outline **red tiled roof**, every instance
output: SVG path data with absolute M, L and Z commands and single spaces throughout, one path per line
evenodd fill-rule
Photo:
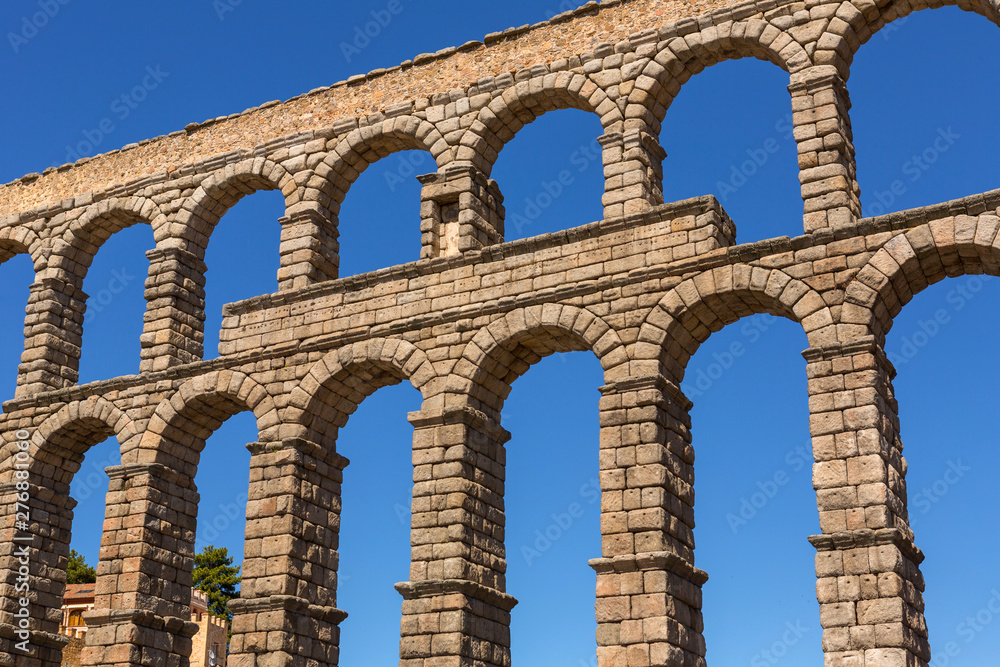
M 64 604 L 69 603 L 93 599 L 95 596 L 95 583 L 84 583 L 82 584 L 67 584 L 63 600 Z

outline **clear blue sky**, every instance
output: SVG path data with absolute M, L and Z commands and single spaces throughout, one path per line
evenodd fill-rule
M 268 3 L 230 0 L 222 16 L 212 0 L 86 3 L 69 2 L 26 43 L 0 43 L 3 95 L 0 123 L 0 183 L 57 164 L 107 118 L 115 127 L 93 152 L 101 152 L 210 118 L 299 93 L 505 28 L 543 20 L 566 6 L 517 0 L 500 3 L 402 1 L 405 11 L 348 62 L 342 47 L 385 1 Z M 796 627 L 782 665 L 821 664 L 812 549 L 805 538 L 819 531 L 810 467 L 802 330 L 788 321 L 758 315 L 715 334 L 691 361 L 685 387 L 695 404 L 692 415 L 697 456 L 697 564 L 712 576 L 704 591 L 708 659 L 714 667 L 774 664 L 762 653 Z M 962 621 L 985 607 L 1000 579 L 995 567 L 998 452 L 994 413 L 1000 362 L 989 345 L 1000 325 L 1000 279 L 961 278 L 929 288 L 904 309 L 886 343 L 900 370 L 896 385 L 908 458 L 912 521 L 918 544 L 926 553 L 927 615 L 936 651 L 953 641 L 961 650 L 951 665 L 988 665 L 1000 651 L 1000 619 L 969 636 Z M 549 357 L 516 382 L 502 419 L 513 436 L 508 448 L 508 590 L 522 601 L 513 612 L 513 657 L 518 667 L 594 665 L 594 575 L 585 562 L 599 555 L 598 506 L 591 488 L 597 473 L 597 389 L 602 383 L 599 365 L 589 352 Z M 950 8 L 914 14 L 861 48 L 850 82 L 862 199 L 867 213 L 900 210 L 1000 187 L 996 114 L 1000 104 L 1000 31 L 980 17 Z M 794 144 L 785 130 L 790 109 L 786 74 L 770 63 L 749 60 L 722 64 L 694 77 L 670 109 L 663 132 L 667 200 L 716 193 L 737 224 L 740 242 L 802 233 Z M 352 615 L 342 626 L 343 666 L 390 665 L 397 661 L 400 599 L 391 584 L 407 579 L 411 429 L 404 414 L 419 407 L 419 393 L 405 385 L 379 391 L 365 402 L 343 430 L 337 449 L 351 459 L 344 486 L 340 606 Z M 429 156 L 408 152 L 385 159 L 364 174 L 348 195 L 341 218 L 343 276 L 418 258 L 418 175 L 434 170 Z M 93 301 L 87 318 L 80 378 L 86 382 L 137 371 L 149 229 L 130 228 L 103 246 L 84 284 Z M 242 200 L 221 222 L 208 249 L 208 356 L 214 356 L 222 304 L 276 289 L 279 195 L 261 193 Z M 577 111 L 552 112 L 524 129 L 505 149 L 494 173 L 506 197 L 508 217 L 520 213 L 601 131 L 596 118 Z M 239 414 L 209 439 L 197 480 L 201 493 L 198 547 L 214 542 L 242 554 L 242 504 L 249 456 L 242 445 L 256 439 L 252 419 Z M 102 469 L 116 462 L 115 447 L 106 442 L 91 450 L 71 492 L 80 500 L 72 545 L 95 562 L 107 480 Z M 600 218 L 601 170 L 596 162 L 575 173 L 572 187 L 531 224 L 509 229 L 509 239 L 575 226 Z M 5 398 L 12 396 L 30 268 L 23 256 L 2 266 L 0 381 Z M 736 193 L 722 188 L 734 168 L 771 139 L 780 147 Z M 1 32 L 21 31 L 23 17 L 39 11 L 37 1 L 8 0 L 0 8 Z M 959 137 L 926 171 L 914 172 L 908 161 L 948 130 Z M 575 502 L 584 514 L 536 556 L 526 551 Z M 128 115 L 116 100 L 142 82 L 147 66 L 167 74 Z M 731 520 L 762 484 L 776 492 L 746 525 Z M 921 326 L 943 309 L 948 321 L 931 335 L 920 337 Z M 898 179 L 906 189 L 894 202 L 883 196 Z M 746 352 L 729 363 L 724 354 L 736 342 Z

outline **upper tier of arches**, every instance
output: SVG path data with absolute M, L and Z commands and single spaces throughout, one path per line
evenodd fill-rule
M 45 219 L 44 228 L 20 222 L 0 228 L 1 234 L 26 238 L 2 253 L 31 253 L 37 265 L 41 249 L 66 255 L 72 247 L 84 268 L 108 236 L 138 222 L 153 225 L 157 243 L 203 251 L 214 225 L 240 198 L 261 190 L 280 190 L 286 201 L 286 215 L 310 209 L 320 217 L 335 217 L 351 184 L 369 165 L 402 150 L 425 150 L 441 170 L 453 165 L 472 164 L 488 177 L 503 146 L 527 123 L 550 111 L 571 108 L 597 114 L 606 133 L 619 133 L 638 126 L 657 135 L 669 105 L 692 75 L 728 59 L 753 58 L 769 61 L 792 75 L 820 65 L 835 65 L 846 82 L 853 57 L 869 39 L 897 19 L 925 9 L 954 5 L 1000 25 L 1000 11 L 992 0 L 954 1 L 895 0 L 890 2 L 847 0 L 822 4 L 807 16 L 776 13 L 768 20 L 748 6 L 707 17 L 705 28 L 674 30 L 674 36 L 659 42 L 622 42 L 606 60 L 619 56 L 615 66 L 589 67 L 602 59 L 594 58 L 571 70 L 537 65 L 518 74 L 530 74 L 491 89 L 469 88 L 451 103 L 409 113 L 354 119 L 353 129 L 315 131 L 319 146 L 291 151 L 282 146 L 270 152 L 294 155 L 277 161 L 266 155 L 239 159 L 219 169 L 217 158 L 205 162 L 215 168 L 203 173 L 195 165 L 196 190 L 159 206 L 143 193 L 102 198 L 73 219 L 73 208 Z
M 204 254 L 214 227 L 238 200 L 261 190 L 280 190 L 285 202 L 280 245 L 279 290 L 295 289 L 338 277 L 337 215 L 352 184 L 372 164 L 402 150 L 422 150 L 433 157 L 439 180 L 426 182 L 421 224 L 426 257 L 484 247 L 502 239 L 502 210 L 489 177 L 501 150 L 526 124 L 549 112 L 576 108 L 597 116 L 602 125 L 606 218 L 646 210 L 662 203 L 662 151 L 656 141 L 670 104 L 685 83 L 699 72 L 725 60 L 750 57 L 772 62 L 789 74 L 797 139 L 807 231 L 819 231 L 857 221 L 859 207 L 846 92 L 842 93 L 853 57 L 869 38 L 898 18 L 931 6 L 918 0 L 886 2 L 855 0 L 819 5 L 808 13 L 754 13 L 749 5 L 708 19 L 699 28 L 686 23 L 653 39 L 636 36 L 612 48 L 494 78 L 440 100 L 392 106 L 389 112 L 343 122 L 294 144 L 238 152 L 181 170 L 185 175 L 151 184 L 148 180 L 133 193 L 119 186 L 109 198 L 95 192 L 93 203 L 41 213 L 0 226 L 0 261 L 16 254 L 30 254 L 36 270 L 32 309 L 62 314 L 62 325 L 47 319 L 28 329 L 23 372 L 40 371 L 51 389 L 73 382 L 81 344 L 82 314 L 87 298 L 81 286 L 95 255 L 110 236 L 135 224 L 149 224 L 157 244 L 150 261 L 149 309 L 144 334 L 143 371 L 202 358 Z M 818 129 L 830 113 L 839 114 L 837 127 L 819 143 L 840 146 L 836 164 L 811 165 Z M 955 3 L 996 23 L 998 8 L 989 0 Z M 45 345 L 57 349 L 55 367 L 39 370 Z M 466 209 L 456 222 L 448 223 L 443 210 L 457 201 Z M 476 235 L 464 245 L 453 236 Z M 826 90 L 845 97 L 831 101 Z

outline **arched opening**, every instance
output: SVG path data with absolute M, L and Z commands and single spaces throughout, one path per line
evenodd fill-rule
M 416 477 L 417 456 L 410 453 L 414 440 L 413 429 L 405 420 L 409 412 L 421 408 L 419 391 L 435 374 L 424 353 L 412 344 L 398 339 L 376 339 L 333 349 L 314 364 L 290 396 L 288 414 L 301 432 L 301 447 L 320 449 L 323 459 L 316 464 L 328 472 L 322 511 L 328 514 L 327 532 L 316 531 L 316 541 L 322 540 L 331 553 L 321 566 L 314 566 L 313 581 L 321 573 L 330 592 L 326 606 L 346 612 L 347 618 L 338 620 L 330 647 L 340 646 L 340 664 L 371 661 L 376 654 L 392 661 L 399 660 L 400 622 L 392 623 L 388 619 L 399 618 L 402 601 L 393 586 L 409 580 L 410 500 Z M 357 460 L 357 469 L 352 465 L 345 453 Z M 363 403 L 371 403 L 354 419 Z
M 0 258 L 5 258 L 0 269 L 0 279 L 4 288 L 0 293 L 0 319 L 5 323 L 2 330 L 2 352 L 0 352 L 0 395 L 4 401 L 13 398 L 17 380 L 20 358 L 24 348 L 24 324 L 26 308 L 29 296 L 29 287 L 34 281 L 35 276 L 33 263 L 27 254 L 19 254 L 13 255 L 9 252 L 4 253 L 0 244 Z
M 348 613 L 347 619 L 341 622 L 340 665 L 395 664 L 399 659 L 400 618 L 401 598 L 393 585 L 409 580 L 411 511 L 413 476 L 412 452 L 413 428 L 406 419 L 407 413 L 420 409 L 421 395 L 407 381 L 380 389 L 363 401 L 335 438 L 337 451 L 352 461 L 344 472 L 340 534 L 337 606 Z
M 926 556 L 920 567 L 926 586 L 923 596 L 933 667 L 949 664 L 987 664 L 1000 650 L 999 616 L 1000 586 L 996 576 L 995 555 L 1000 543 L 994 531 L 984 529 L 995 503 L 995 478 L 1000 465 L 993 416 L 1000 360 L 991 351 L 1000 322 L 1000 277 L 969 275 L 942 281 L 918 294 L 900 312 L 886 338 L 886 351 L 898 374 L 893 382 L 907 464 L 906 483 L 909 519 L 916 544 Z
M 277 279 L 280 257 L 278 250 L 281 230 L 277 221 L 285 214 L 285 201 L 279 191 L 259 191 L 241 199 L 229 209 L 211 232 L 211 239 L 205 252 L 206 279 L 205 288 L 204 359 L 218 357 L 219 338 L 222 320 L 222 308 L 225 304 L 277 291 Z
M 429 152 L 422 150 L 401 150 L 385 156 L 372 154 L 369 159 L 376 159 L 373 163 L 360 162 L 365 168 L 346 194 L 339 212 L 340 276 L 344 277 L 386 268 L 420 259 L 421 239 L 421 185 L 416 177 L 437 172 L 437 165 Z
M 990 425 L 974 417 L 943 436 L 939 425 L 927 426 L 927 437 L 908 428 L 907 414 L 918 424 L 928 424 L 924 416 L 905 411 L 905 399 L 919 407 L 933 406 L 934 418 L 950 424 L 966 410 L 974 409 L 985 386 L 979 371 L 989 371 L 989 361 L 969 361 L 968 350 L 976 350 L 976 332 L 992 332 L 993 317 L 969 324 L 961 320 L 989 303 L 995 278 L 983 279 L 983 272 L 995 277 L 1000 272 L 994 240 L 998 218 L 991 212 L 975 217 L 961 215 L 935 220 L 893 237 L 876 253 L 847 288 L 847 315 L 868 326 L 878 340 L 885 336 L 887 359 L 901 368 L 897 382 L 887 388 L 889 399 L 884 422 L 898 449 L 905 443 L 908 467 L 900 460 L 898 476 L 921 467 L 922 471 L 898 480 L 896 495 L 902 499 L 909 496 L 909 504 L 898 509 L 900 520 L 912 527 L 917 547 L 952 555 L 953 560 L 935 563 L 929 553 L 921 566 L 923 575 L 914 578 L 915 590 L 906 594 L 927 617 L 936 664 L 949 664 L 975 643 L 977 654 L 985 633 L 977 616 L 990 616 L 999 603 L 989 599 L 981 603 L 977 599 L 993 578 L 992 570 L 982 569 L 976 560 L 982 545 L 974 543 L 980 536 L 963 534 L 963 524 L 979 531 L 976 513 L 966 507 L 948 514 L 944 527 L 934 516 L 935 507 L 947 497 L 960 500 L 965 493 L 976 493 L 973 471 L 979 469 L 989 470 L 995 459 L 990 453 Z M 898 393 L 893 388 L 912 372 L 935 387 L 929 404 L 926 384 Z M 932 294 L 905 320 L 901 314 L 916 296 L 921 296 L 930 284 Z M 962 360 L 974 365 L 977 374 L 968 380 L 972 387 L 959 386 Z M 939 582 L 956 585 L 966 576 L 972 592 L 933 588 Z M 921 371 L 936 349 L 945 362 L 930 365 L 930 371 Z M 917 626 L 913 636 L 917 648 L 924 650 L 923 627 Z M 935 612 L 947 623 L 961 617 L 959 625 L 939 627 L 933 624 Z M 941 443 L 935 436 L 951 439 L 952 434 L 972 440 L 955 444 Z M 977 459 L 974 470 L 963 470 L 962 455 Z M 934 596 L 943 613 L 930 610 Z M 940 397 L 945 391 L 955 395 L 956 402 Z M 969 490 L 959 488 L 968 476 Z M 969 627 L 978 624 L 973 636 L 968 636 Z M 920 595 L 926 581 L 927 599 Z M 952 552 L 951 546 L 969 551 Z M 917 535 L 919 526 L 928 527 Z
M 203 663 L 215 645 L 225 645 L 230 623 L 225 618 L 233 614 L 231 654 L 260 653 L 259 635 L 253 635 L 260 599 L 276 595 L 311 595 L 322 604 L 325 578 L 307 590 L 299 581 L 315 560 L 327 564 L 331 555 L 320 546 L 314 550 L 305 516 L 316 517 L 313 507 L 303 516 L 302 473 L 309 463 L 295 459 L 300 452 L 277 440 L 278 411 L 264 387 L 240 372 L 227 370 L 202 375 L 180 386 L 168 400 L 160 404 L 148 423 L 132 460 L 157 461 L 151 465 L 124 465 L 130 495 L 145 498 L 147 503 L 117 508 L 142 521 L 166 512 L 170 521 L 152 521 L 162 531 L 150 530 L 143 536 L 154 548 L 151 558 L 167 556 L 179 564 L 163 578 L 161 588 L 139 592 L 149 606 L 161 608 L 171 615 L 192 614 L 195 623 L 200 612 L 204 642 L 194 644 Z M 122 559 L 119 566 L 125 571 L 150 564 L 140 559 Z M 239 474 L 241 463 L 249 458 L 249 474 Z M 128 587 L 132 581 L 119 577 L 118 588 Z M 247 525 L 242 535 L 238 529 L 245 516 Z M 226 574 L 226 581 L 219 581 L 213 572 Z M 116 534 L 114 540 L 128 539 L 128 535 Z M 250 453 L 240 452 L 248 442 Z
M 776 65 L 747 57 L 716 64 L 685 82 L 665 113 L 660 140 L 667 155 L 663 163 L 665 201 L 670 202 L 710 194 L 715 196 L 737 225 L 737 242 L 744 243 L 785 235 L 794 237 L 802 234 L 803 205 L 798 177 L 797 146 L 793 135 L 788 73 Z
M 457 232 L 460 210 L 454 204 L 469 195 L 463 191 L 451 192 L 449 186 L 457 185 L 439 169 L 451 162 L 455 156 L 440 132 L 430 122 L 408 115 L 398 115 L 379 124 L 365 126 L 337 137 L 323 162 L 316 166 L 314 176 L 310 179 L 308 196 L 316 198 L 335 221 L 356 221 L 338 225 L 338 254 L 347 262 L 340 265 L 339 275 L 347 276 L 359 271 L 370 271 L 421 258 L 452 254 L 456 249 L 445 243 L 445 227 Z M 378 165 L 361 191 L 353 194 L 354 204 L 343 210 L 357 181 L 372 165 Z M 398 237 L 416 239 L 414 244 L 389 242 L 397 225 L 403 225 Z M 420 177 L 419 206 L 412 208 L 417 190 L 410 178 Z M 379 210 L 370 210 L 374 202 L 395 204 Z M 410 152 L 421 151 L 421 156 Z
M 121 465 L 121 445 L 115 437 L 110 437 L 95 445 L 89 449 L 70 483 L 69 495 L 77 503 L 74 509 L 71 549 L 82 555 L 89 566 L 96 567 L 98 562 L 106 510 L 106 498 L 109 487 L 109 478 L 105 468 Z
M 998 27 L 985 18 L 952 6 L 916 12 L 887 24 L 862 47 L 854 59 L 848 84 L 853 104 L 851 112 L 863 215 L 876 216 L 968 196 L 1000 187 L 1000 169 L 995 158 L 1000 148 L 1000 134 L 995 131 L 996 110 L 1000 102 L 1000 88 L 982 83 L 1000 80 L 1000 63 L 996 58 Z
M 601 556 L 600 510 L 598 388 L 604 384 L 602 367 L 590 351 L 550 355 L 532 365 L 531 369 L 517 380 L 503 407 L 503 424 L 512 434 L 506 446 L 506 490 L 505 494 L 507 571 L 507 592 L 519 600 L 511 615 L 511 651 L 513 664 L 540 664 L 576 667 L 595 665 L 595 632 L 594 595 L 596 574 L 587 561 Z
M 695 564 L 711 577 L 704 586 L 704 632 L 708 663 L 727 665 L 816 664 L 822 662 L 821 631 L 815 591 L 815 551 L 806 538 L 820 532 L 812 479 L 813 456 L 809 428 L 805 364 L 799 352 L 809 346 L 800 324 L 762 312 L 744 318 L 711 335 L 688 362 L 681 391 L 695 404 L 690 411 L 695 462 Z
M 27 564 L 32 576 L 49 582 L 34 603 L 32 626 L 35 631 L 72 636 L 80 643 L 86 630 L 79 628 L 68 630 L 70 606 L 81 610 L 95 603 L 94 579 L 100 572 L 97 558 L 104 528 L 110 518 L 105 506 L 109 484 L 103 467 L 117 465 L 121 458 L 120 451 L 136 438 L 135 427 L 123 413 L 105 399 L 94 396 L 86 400 L 67 404 L 36 427 L 13 434 L 31 444 L 26 451 L 19 442 L 16 451 L 28 454 L 28 460 L 21 462 L 13 455 L 4 462 L 5 474 L 15 479 L 26 473 L 30 488 L 26 502 L 29 519 L 27 527 L 18 525 L 18 533 L 32 532 L 32 557 Z M 61 649 L 58 645 L 39 650 L 38 656 L 59 661 Z M 66 580 L 85 589 L 66 589 Z M 65 571 L 65 578 L 51 573 Z
M 504 197 L 505 217 L 505 241 L 537 236 L 583 225 L 603 218 L 602 196 L 605 190 L 602 149 L 597 139 L 604 133 L 599 117 L 590 112 L 569 108 L 548 112 L 521 128 L 511 140 L 503 146 L 491 175 L 497 182 Z
M 64 660 L 75 651 L 79 651 L 85 643 L 88 630 L 84 613 L 95 606 L 96 577 L 99 571 L 100 550 L 104 528 L 108 520 L 106 501 L 110 480 L 105 468 L 121 465 L 121 445 L 115 437 L 111 437 L 89 449 L 70 483 L 69 497 L 75 501 L 66 574 L 66 588 L 61 600 L 60 633 L 70 638 L 70 643 L 63 648 Z
M 817 532 L 817 500 L 808 483 L 812 460 L 808 413 L 802 391 L 806 378 L 799 362 L 785 370 L 775 369 L 774 358 L 794 359 L 797 352 L 828 335 L 834 326 L 831 313 L 817 292 L 781 271 L 736 264 L 701 273 L 668 291 L 644 321 L 634 352 L 638 360 L 655 358 L 667 388 L 676 381 L 683 396 L 674 398 L 671 470 L 675 479 L 671 512 L 678 524 L 671 547 L 684 557 L 692 550 L 704 591 L 695 602 L 704 612 L 691 617 L 691 633 L 704 634 L 708 656 L 727 654 L 731 661 L 767 660 L 764 650 L 809 652 L 799 620 L 814 633 L 813 648 L 819 641 L 813 550 L 806 539 Z M 757 613 L 732 627 L 733 609 L 744 611 L 750 599 Z M 780 509 L 792 505 L 795 519 L 790 531 Z M 738 399 L 725 390 L 745 374 Z M 712 440 L 725 442 L 739 437 L 737 444 L 712 446 Z M 794 404 L 802 405 L 800 421 L 795 422 Z M 787 561 L 773 544 L 778 544 L 795 562 Z M 759 530 L 778 525 L 777 535 Z M 791 610 L 796 618 L 781 618 Z M 778 322 L 777 316 L 798 324 Z M 742 626 L 754 629 L 743 635 Z
M 210 655 L 227 654 L 233 615 L 225 600 L 239 598 L 244 564 L 249 480 L 253 475 L 249 465 L 251 457 L 246 445 L 258 439 L 257 423 L 252 412 L 243 411 L 235 414 L 218 427 L 206 441 L 198 461 L 198 471 L 194 481 L 199 497 L 193 554 L 192 587 L 190 602 L 190 620 L 198 624 L 199 630 L 193 643 L 192 664 L 211 664 Z
M 235 557 L 235 564 L 239 565 L 243 561 L 246 520 L 246 506 L 248 498 L 248 478 L 246 473 L 250 466 L 250 453 L 245 446 L 258 440 L 257 424 L 251 412 L 241 412 L 226 420 L 208 439 L 200 455 L 195 483 L 200 497 L 198 509 L 194 548 L 195 554 L 201 553 L 206 547 L 226 548 L 230 556 Z
M 144 320 L 139 314 L 145 310 L 144 287 L 149 267 L 145 252 L 152 249 L 155 245 L 151 228 L 146 224 L 135 224 L 113 234 L 102 244 L 86 274 L 83 285 L 84 292 L 88 294 L 87 307 L 84 317 L 84 331 L 79 370 L 79 383 L 84 383 L 137 373 L 139 369 L 140 343 Z
M 610 496 L 621 497 L 621 492 L 602 495 L 607 479 L 618 474 L 616 456 L 621 429 L 613 428 L 606 438 L 604 413 L 593 411 L 591 420 L 584 417 L 587 405 L 605 409 L 594 390 L 626 374 L 627 357 L 617 332 L 590 311 L 559 303 L 512 310 L 475 333 L 454 373 L 469 380 L 470 407 L 511 429 L 509 441 L 492 453 L 483 476 L 497 475 L 498 510 L 506 568 L 497 579 L 506 584 L 506 593 L 519 600 L 511 613 L 510 642 L 512 656 L 546 656 L 562 664 L 590 664 L 596 655 L 595 636 L 601 646 L 616 646 L 615 625 L 605 615 L 608 601 L 591 597 L 592 589 L 603 595 L 590 561 L 611 555 L 617 536 L 599 512 Z M 522 377 L 544 360 L 544 370 L 522 385 Z M 526 387 L 519 397 L 508 400 L 514 384 Z M 500 444 L 508 439 L 502 433 L 491 438 Z M 582 352 L 578 355 L 552 354 Z

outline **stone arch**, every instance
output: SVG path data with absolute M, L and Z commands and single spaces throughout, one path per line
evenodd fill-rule
M 139 443 L 138 447 L 123 453 L 123 463 L 162 463 L 193 480 L 200 455 L 206 440 L 229 418 L 243 411 L 251 411 L 256 419 L 259 436 L 263 442 L 277 439 L 279 423 L 278 412 L 274 402 L 262 385 L 240 371 L 220 370 L 198 377 L 184 383 L 157 407 Z
M 394 153 L 406 150 L 423 150 L 428 152 L 440 168 L 454 161 L 454 151 L 437 128 L 430 122 L 413 116 L 403 115 L 353 130 L 330 141 L 326 158 L 317 166 L 307 184 L 304 199 L 312 206 L 319 205 L 333 216 L 339 213 L 340 207 L 349 189 L 357 179 L 370 165 Z
M 956 6 L 966 11 L 977 14 L 1000 26 L 1000 6 L 990 0 L 940 0 L 936 2 L 929 0 L 880 0 L 874 3 L 863 0 L 845 0 L 840 6 L 835 17 L 830 23 L 814 56 L 816 63 L 835 65 L 846 80 L 849 75 L 849 69 L 855 55 L 868 40 L 888 24 L 913 12 L 944 6 Z
M 36 474 L 40 474 L 42 468 L 53 468 L 51 480 L 54 484 L 53 492 L 68 494 L 70 482 L 82 463 L 86 452 L 95 445 L 112 436 L 116 437 L 122 450 L 136 446 L 140 433 L 134 422 L 111 402 L 101 396 L 91 396 L 65 405 L 34 429 L 31 437 L 32 447 L 30 451 Z M 10 470 L 11 460 L 8 456 L 4 465 L 6 472 Z
M 85 399 L 66 404 L 32 430 L 29 467 L 32 489 L 27 501 L 32 525 L 31 532 L 43 539 L 35 539 L 32 547 L 35 552 L 29 565 L 35 578 L 47 582 L 34 604 L 32 628 L 35 632 L 55 634 L 59 631 L 60 610 L 66 579 L 55 574 L 65 570 L 69 554 L 75 502 L 69 495 L 70 485 L 90 448 L 108 437 L 116 436 L 122 450 L 137 439 L 138 431 L 133 421 L 109 401 L 100 396 L 91 396 Z M 15 444 L 5 446 L 0 479 L 13 481 Z M 5 558 L 0 558 L 0 571 L 8 584 L 14 585 L 13 575 L 17 570 L 9 550 Z M 6 530 L 13 534 L 16 507 L 12 501 L 0 518 Z M 59 664 L 62 645 L 48 643 L 46 653 L 55 659 L 51 662 L 45 660 L 42 664 Z
M 280 190 L 285 200 L 285 213 L 300 201 L 301 191 L 293 176 L 282 166 L 263 157 L 258 157 L 231 164 L 209 175 L 190 196 L 181 203 L 180 210 L 170 216 L 165 223 L 154 227 L 155 250 L 148 254 L 150 265 L 146 294 L 148 311 L 144 327 L 141 371 L 159 370 L 171 366 L 203 358 L 205 290 L 206 278 L 205 254 L 212 234 L 220 219 L 244 196 L 263 190 Z M 295 272 L 297 267 L 288 267 L 297 257 L 293 257 L 294 250 L 303 246 L 301 237 L 288 239 L 295 248 L 286 248 L 286 217 L 279 220 L 282 225 L 281 241 L 275 249 L 281 257 L 280 281 L 284 272 Z M 308 275 L 308 268 L 297 272 Z M 316 234 L 311 227 L 307 233 Z M 172 335 L 164 337 L 164 330 Z
M 87 208 L 83 215 L 71 224 L 65 238 L 73 245 L 72 238 L 99 248 L 114 233 L 138 223 L 150 224 L 154 229 L 166 222 L 166 217 L 156 203 L 145 197 L 133 196 L 126 198 L 109 198 L 96 203 Z
M 228 419 L 238 413 L 248 411 L 255 415 L 259 441 L 271 443 L 279 439 L 278 410 L 265 389 L 251 377 L 239 371 L 219 370 L 186 381 L 157 406 L 137 447 L 123 453 L 122 476 L 116 498 L 118 505 L 111 510 L 138 515 L 151 526 L 144 532 L 143 539 L 153 553 L 148 561 L 124 557 L 121 549 L 111 567 L 120 572 L 140 572 L 168 558 L 172 566 L 169 577 L 163 577 L 161 589 L 131 591 L 131 580 L 123 586 L 120 576 L 117 584 L 118 590 L 137 597 L 161 615 L 185 617 L 189 612 L 196 535 L 198 530 L 199 500 L 195 479 L 206 439 Z M 104 541 L 117 547 L 128 543 L 129 536 L 119 532 Z M 145 501 L 136 509 L 135 496 Z
M 341 206 L 351 186 L 370 165 L 394 153 L 406 150 L 422 150 L 430 154 L 439 168 L 453 162 L 453 149 L 434 125 L 426 120 L 407 115 L 401 115 L 353 130 L 332 139 L 327 144 L 328 154 L 304 179 L 302 200 L 289 214 L 292 223 L 300 223 L 300 230 L 286 229 L 289 244 L 282 249 L 282 273 L 279 277 L 279 288 L 298 287 L 318 281 L 336 278 L 339 272 L 339 215 Z M 286 253 L 292 257 L 302 254 L 297 243 L 304 236 L 312 237 L 310 257 L 297 268 L 286 269 Z M 295 278 L 295 274 L 309 274 L 310 278 Z
M 0 265 L 16 255 L 25 254 L 30 256 L 37 272 L 40 269 L 45 253 L 41 240 L 35 232 L 26 226 L 9 226 L 0 229 Z
M 79 218 L 71 223 L 63 236 L 55 240 L 47 266 L 48 270 L 68 272 L 78 280 L 80 287 L 100 247 L 114 234 L 137 224 L 148 224 L 155 230 L 166 222 L 166 217 L 156 203 L 146 197 L 134 196 L 125 198 L 110 198 L 90 205 Z
M 36 282 L 44 270 L 46 265 L 49 253 L 49 247 L 43 244 L 38 235 L 28 227 L 22 226 L 8 226 L 0 229 L 0 265 L 18 255 L 28 255 L 32 263 L 34 272 L 32 283 Z M 29 287 L 28 303 L 25 304 L 27 310 L 33 300 L 38 298 L 30 293 L 31 287 Z M 19 336 L 22 330 L 28 327 L 27 321 L 22 328 L 17 329 Z M 27 389 L 19 389 L 23 393 Z M 31 316 L 26 315 L 26 319 Z M 12 334 L 15 329 L 11 329 Z
M 88 297 L 83 288 L 88 271 L 99 249 L 113 234 L 137 224 L 147 224 L 154 228 L 165 226 L 166 217 L 156 203 L 144 196 L 102 199 L 88 207 L 79 218 L 71 221 L 62 236 L 52 239 L 44 250 L 39 248 L 35 283 L 31 286 L 25 323 L 25 348 L 19 373 L 24 377 L 36 370 L 44 374 L 41 381 L 20 383 L 18 396 L 45 388 L 58 388 L 76 383 L 83 340 L 84 318 Z
M 427 399 L 430 394 L 429 388 L 437 377 L 437 373 L 423 351 L 406 340 L 377 338 L 369 341 L 351 344 L 331 351 L 313 365 L 303 379 L 290 394 L 288 406 L 283 410 L 283 422 L 297 425 L 301 436 L 320 442 L 336 439 L 329 437 L 346 424 L 348 417 L 358 408 L 362 401 L 380 388 L 408 381 Z
M 784 31 L 763 20 L 751 19 L 746 21 L 730 22 L 672 39 L 636 76 L 634 89 L 629 95 L 625 116 L 627 125 L 639 119 L 658 133 L 670 105 L 682 87 L 691 77 L 707 68 L 727 60 L 751 57 L 771 62 L 792 75 L 810 66 L 813 62 L 803 47 Z
M 623 120 L 621 110 L 602 88 L 589 77 L 576 72 L 557 72 L 522 81 L 506 89 L 481 110 L 472 125 L 464 134 L 456 156 L 458 160 L 474 164 L 487 176 L 489 176 L 501 150 L 525 126 L 550 111 L 566 109 L 577 109 L 598 115 L 605 132 L 621 132 Z
M 33 289 L 37 291 L 35 285 L 45 268 L 48 259 L 49 249 L 48 244 L 44 245 L 38 235 L 28 227 L 22 226 L 7 226 L 0 229 L 0 265 L 18 255 L 29 255 L 33 268 L 33 274 L 28 291 L 28 299 L 25 305 L 25 320 L 22 327 L 14 329 L 15 323 L 10 323 L 12 335 L 23 335 L 26 341 L 21 345 L 26 345 L 29 337 L 23 333 L 32 323 L 33 313 L 29 312 L 33 303 L 38 301 L 38 295 L 31 293 Z M 37 389 L 26 382 L 21 382 L 19 377 L 17 395 L 23 395 Z
M 643 321 L 635 348 L 635 375 L 654 375 L 665 369 L 679 385 L 690 357 L 711 334 L 744 317 L 758 313 L 767 313 L 785 317 L 802 325 L 812 347 L 836 340 L 837 333 L 831 311 L 817 291 L 780 270 L 736 264 L 705 271 L 680 283 L 664 295 Z
M 1000 275 L 1000 216 L 991 213 L 978 216 L 961 215 L 933 221 L 911 229 L 892 238 L 874 254 L 847 286 L 841 318 L 856 337 L 872 334 L 881 342 L 892 326 L 894 319 L 914 296 L 927 287 L 945 278 L 971 274 Z
M 555 352 L 590 351 L 597 357 L 604 371 L 604 378 L 608 383 L 629 377 L 629 357 L 618 333 L 600 317 L 589 311 L 572 305 L 552 303 L 521 308 L 509 312 L 478 331 L 467 345 L 451 376 L 448 391 L 471 398 L 473 408 L 481 410 L 499 424 L 499 413 L 514 381 L 542 358 Z
M 258 157 L 231 164 L 207 177 L 190 197 L 185 200 L 176 216 L 175 224 L 166 225 L 156 230 L 156 239 L 158 246 L 170 245 L 181 242 L 181 247 L 199 252 L 202 258 L 212 232 L 222 216 L 244 196 L 263 190 L 279 190 L 284 197 L 287 211 L 300 201 L 300 190 L 293 177 L 284 167 L 263 157 Z

